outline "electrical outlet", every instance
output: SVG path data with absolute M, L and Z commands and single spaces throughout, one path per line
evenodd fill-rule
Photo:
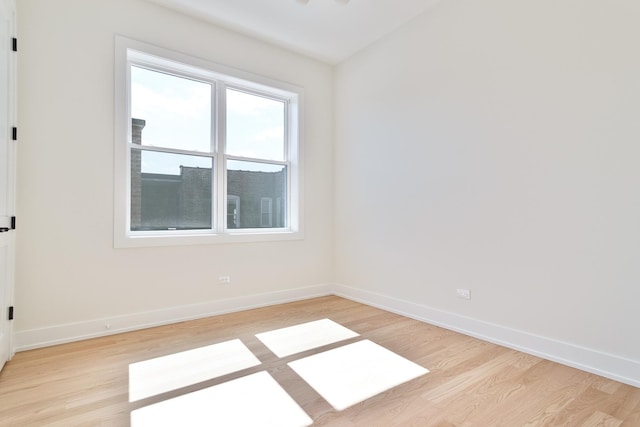
M 228 284 L 232 281 L 231 280 L 230 276 L 219 276 L 218 281 L 219 284 Z
M 456 289 L 456 295 L 460 298 L 470 300 L 471 298 L 469 289 Z

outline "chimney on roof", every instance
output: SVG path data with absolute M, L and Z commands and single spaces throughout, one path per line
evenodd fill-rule
M 130 204 L 131 208 L 130 227 L 131 230 L 138 230 L 141 226 L 141 216 L 142 188 L 141 165 L 141 150 L 135 149 L 131 149 L 131 197 Z M 146 121 L 141 119 L 132 118 L 131 129 L 131 133 L 132 143 L 138 145 L 142 145 L 142 131 L 146 124 Z

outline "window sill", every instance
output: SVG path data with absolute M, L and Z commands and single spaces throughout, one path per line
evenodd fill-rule
M 253 243 L 279 241 L 298 240 L 304 239 L 304 235 L 301 231 L 279 230 L 259 231 L 253 230 L 243 230 L 221 234 L 206 234 L 200 233 L 196 234 L 177 231 L 169 233 L 155 234 L 140 233 L 120 235 L 114 236 L 114 248 L 121 248 L 152 247 L 175 246 L 200 245 L 220 244 L 243 243 Z

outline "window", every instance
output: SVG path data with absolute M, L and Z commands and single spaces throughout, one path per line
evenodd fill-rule
M 301 238 L 301 210 L 299 205 L 301 184 L 300 103 L 302 95 L 300 89 L 173 52 L 118 37 L 116 53 L 116 169 L 115 246 L 144 246 Z M 273 200 L 276 200 L 276 218 L 273 214 Z

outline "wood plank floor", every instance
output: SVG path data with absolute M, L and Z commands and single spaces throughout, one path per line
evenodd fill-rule
M 266 369 L 314 420 L 314 426 L 507 426 L 640 426 L 640 389 L 403 317 L 337 297 L 324 297 L 315 299 L 225 315 L 41 349 L 18 353 L 0 374 L 0 426 L 129 426 L 131 410 Z M 336 411 L 285 364 L 289 361 L 346 344 L 342 342 L 279 360 L 256 338 L 255 334 L 324 318 L 328 318 L 360 334 L 346 343 L 368 339 L 428 369 L 430 373 L 385 392 L 340 412 Z M 128 403 L 128 364 L 229 340 L 240 339 L 263 363 L 259 366 L 133 403 Z

